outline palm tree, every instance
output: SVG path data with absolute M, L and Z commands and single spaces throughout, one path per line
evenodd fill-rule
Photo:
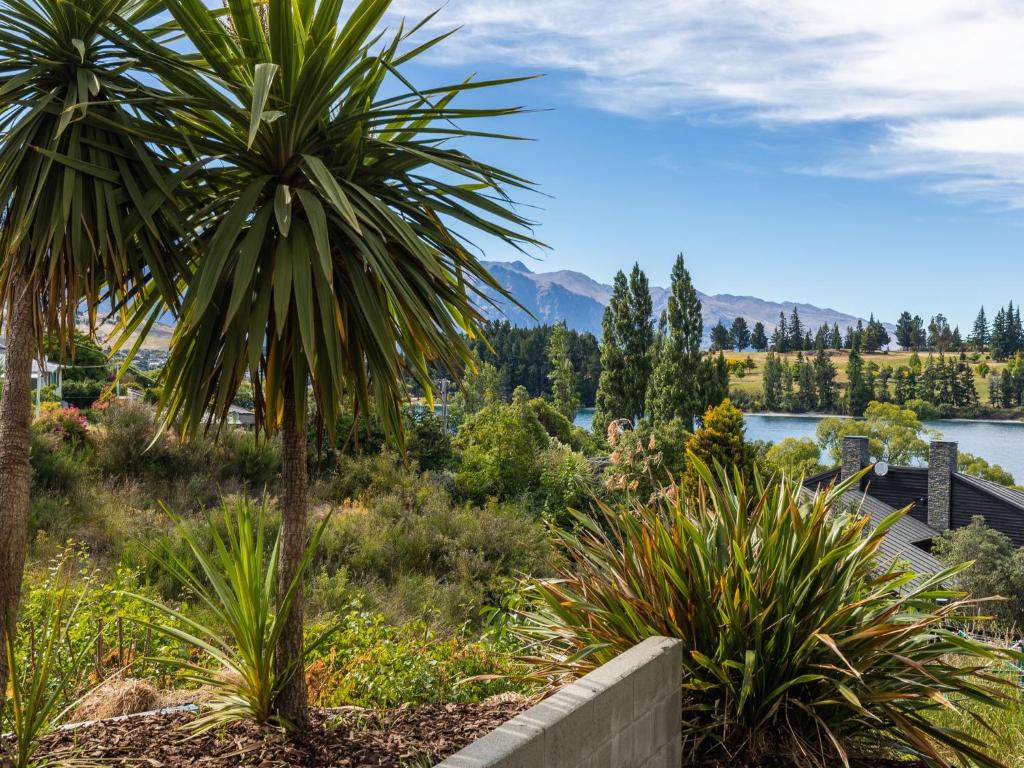
M 223 419 L 246 373 L 252 381 L 259 429 L 282 434 L 282 537 L 278 595 L 291 584 L 306 542 L 307 470 L 306 418 L 309 386 L 324 424 L 331 430 L 343 406 L 362 413 L 373 407 L 391 436 L 401 443 L 402 407 L 409 377 L 431 392 L 430 364 L 456 372 L 472 361 L 466 338 L 475 334 L 482 318 L 474 305 L 488 290 L 503 293 L 455 229 L 461 227 L 517 247 L 535 243 L 505 191 L 530 188 L 524 179 L 477 161 L 452 146 L 453 140 L 494 135 L 461 127 L 464 121 L 515 114 L 519 108 L 458 108 L 451 104 L 460 93 L 511 81 L 466 82 L 417 91 L 401 73 L 404 65 L 449 35 L 401 50 L 421 25 L 387 39 L 377 30 L 390 0 L 361 0 L 342 21 L 340 0 L 228 0 L 225 9 L 209 9 L 202 0 L 167 0 L 167 7 L 195 49 L 188 63 L 170 53 L 157 71 L 169 89 L 188 98 L 174 122 L 197 152 L 212 159 L 197 177 L 211 200 L 189 221 L 200 258 L 190 281 L 167 363 L 161 405 L 167 422 L 175 422 L 185 437 Z M 306 721 L 304 676 L 285 672 L 302 667 L 302 594 L 295 599 L 275 656 L 283 683 L 275 704 L 278 717 L 296 726 Z
M 6 335 L 6 377 L 0 407 L 0 632 L 13 637 L 25 557 L 30 476 L 29 451 L 31 366 L 49 339 L 62 354 L 71 352 L 78 310 L 84 301 L 91 329 L 96 327 L 97 308 L 105 300 L 122 307 L 162 296 L 173 301 L 175 280 L 183 268 L 163 246 L 181 235 L 172 195 L 174 159 L 137 134 L 144 117 L 159 120 L 167 98 L 142 85 L 128 70 L 136 56 L 112 43 L 109 34 L 121 25 L 158 30 L 150 21 L 156 4 L 139 0 L 0 0 L 0 234 L 0 304 Z M 6 690 L 7 663 L 0 654 L 0 690 Z

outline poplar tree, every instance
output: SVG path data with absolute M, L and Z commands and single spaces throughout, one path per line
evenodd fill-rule
M 847 413 L 857 416 L 862 415 L 867 405 L 871 401 L 872 389 L 865 376 L 863 361 L 859 350 L 855 345 L 850 351 L 846 372 L 848 380 L 846 395 L 846 407 Z
M 625 365 L 617 318 L 625 314 L 629 298 L 628 282 L 624 273 L 620 270 L 615 274 L 610 300 L 604 310 L 602 319 L 601 370 L 595 401 L 595 412 L 593 422 L 593 431 L 600 433 L 604 432 L 610 422 L 622 418 L 627 418 L 627 410 L 624 384 L 625 380 Z
M 629 300 L 626 306 L 620 331 L 625 369 L 624 393 L 627 418 L 638 420 L 646 414 L 646 394 L 653 367 L 654 328 L 653 315 L 653 304 L 647 277 L 636 262 L 629 277 Z
M 593 429 L 602 432 L 612 420 L 624 418 L 634 422 L 644 416 L 646 411 L 646 392 L 652 370 L 654 342 L 653 307 L 647 277 L 635 263 L 629 279 L 620 271 L 615 276 L 611 298 L 602 318 L 602 372 L 599 380 Z
M 819 410 L 829 412 L 835 410 L 837 406 L 836 379 L 836 369 L 830 358 L 823 347 L 819 347 L 813 363 L 815 386 L 817 397 L 817 406 Z
M 570 339 L 565 323 L 561 322 L 553 326 L 549 340 L 547 354 L 550 367 L 549 379 L 551 383 L 552 398 L 554 407 L 571 422 L 575 419 L 576 414 L 580 407 L 581 400 L 577 390 L 576 374 L 570 355 Z
M 783 363 L 777 354 L 773 351 L 769 351 L 766 358 L 763 373 L 763 403 L 765 408 L 770 411 L 775 410 L 780 410 L 783 404 Z
M 689 429 L 707 406 L 702 395 L 702 366 L 707 364 L 700 350 L 703 333 L 702 307 L 686 267 L 681 253 L 673 266 L 670 293 L 665 314 L 665 335 L 661 342 L 657 365 L 651 377 L 648 398 L 650 416 L 657 422 L 667 422 L 679 417 Z
M 794 401 L 795 411 L 811 411 L 817 406 L 817 396 L 815 376 L 813 365 L 803 355 L 802 351 L 798 351 L 795 365 L 796 371 L 797 392 Z

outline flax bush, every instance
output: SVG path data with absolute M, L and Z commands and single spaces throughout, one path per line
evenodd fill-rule
M 876 570 L 876 555 L 885 533 L 902 515 L 900 511 L 870 531 L 867 519 L 840 514 L 836 502 L 849 483 L 810 498 L 802 495 L 798 485 L 786 479 L 745 481 L 720 470 L 712 472 L 691 455 L 688 459 L 702 480 L 693 495 L 661 493 L 653 503 L 603 508 L 599 523 L 580 515 L 578 531 L 557 533 L 568 557 L 557 580 L 536 580 L 520 634 L 538 644 L 538 658 L 551 672 L 576 674 L 594 668 L 652 634 L 677 637 L 684 645 L 682 730 L 689 759 L 726 759 L 746 766 L 786 757 L 803 765 L 836 766 L 858 753 L 901 752 L 934 767 L 970 761 L 987 767 L 1001 764 L 988 755 L 985 721 L 977 712 L 1019 705 L 1012 682 L 985 670 L 991 663 L 1016 659 L 1017 655 L 963 638 L 956 632 L 968 606 L 941 585 L 963 567 L 918 580 L 913 573 Z M 936 711 L 953 708 L 978 727 L 936 726 Z

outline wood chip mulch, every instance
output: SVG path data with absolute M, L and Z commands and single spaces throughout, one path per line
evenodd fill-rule
M 529 706 L 525 699 L 478 704 L 453 704 L 408 706 L 383 712 L 354 709 L 313 711 L 311 727 L 299 737 L 287 738 L 277 729 L 242 722 L 196 735 L 185 728 L 195 714 L 175 712 L 99 721 L 71 730 L 57 732 L 46 736 L 40 758 L 98 761 L 106 765 L 151 768 L 370 768 L 432 765 L 500 725 Z

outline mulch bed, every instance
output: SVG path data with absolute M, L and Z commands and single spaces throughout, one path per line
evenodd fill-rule
M 276 729 L 243 722 L 195 735 L 184 728 L 195 714 L 178 712 L 97 721 L 75 729 L 52 733 L 45 738 L 41 757 L 100 761 L 106 764 L 144 768 L 323 768 L 398 767 L 430 765 L 450 755 L 525 709 L 530 702 L 520 700 L 475 704 L 454 704 L 409 706 L 383 712 L 354 709 L 312 711 L 312 727 L 300 737 L 288 739 Z

